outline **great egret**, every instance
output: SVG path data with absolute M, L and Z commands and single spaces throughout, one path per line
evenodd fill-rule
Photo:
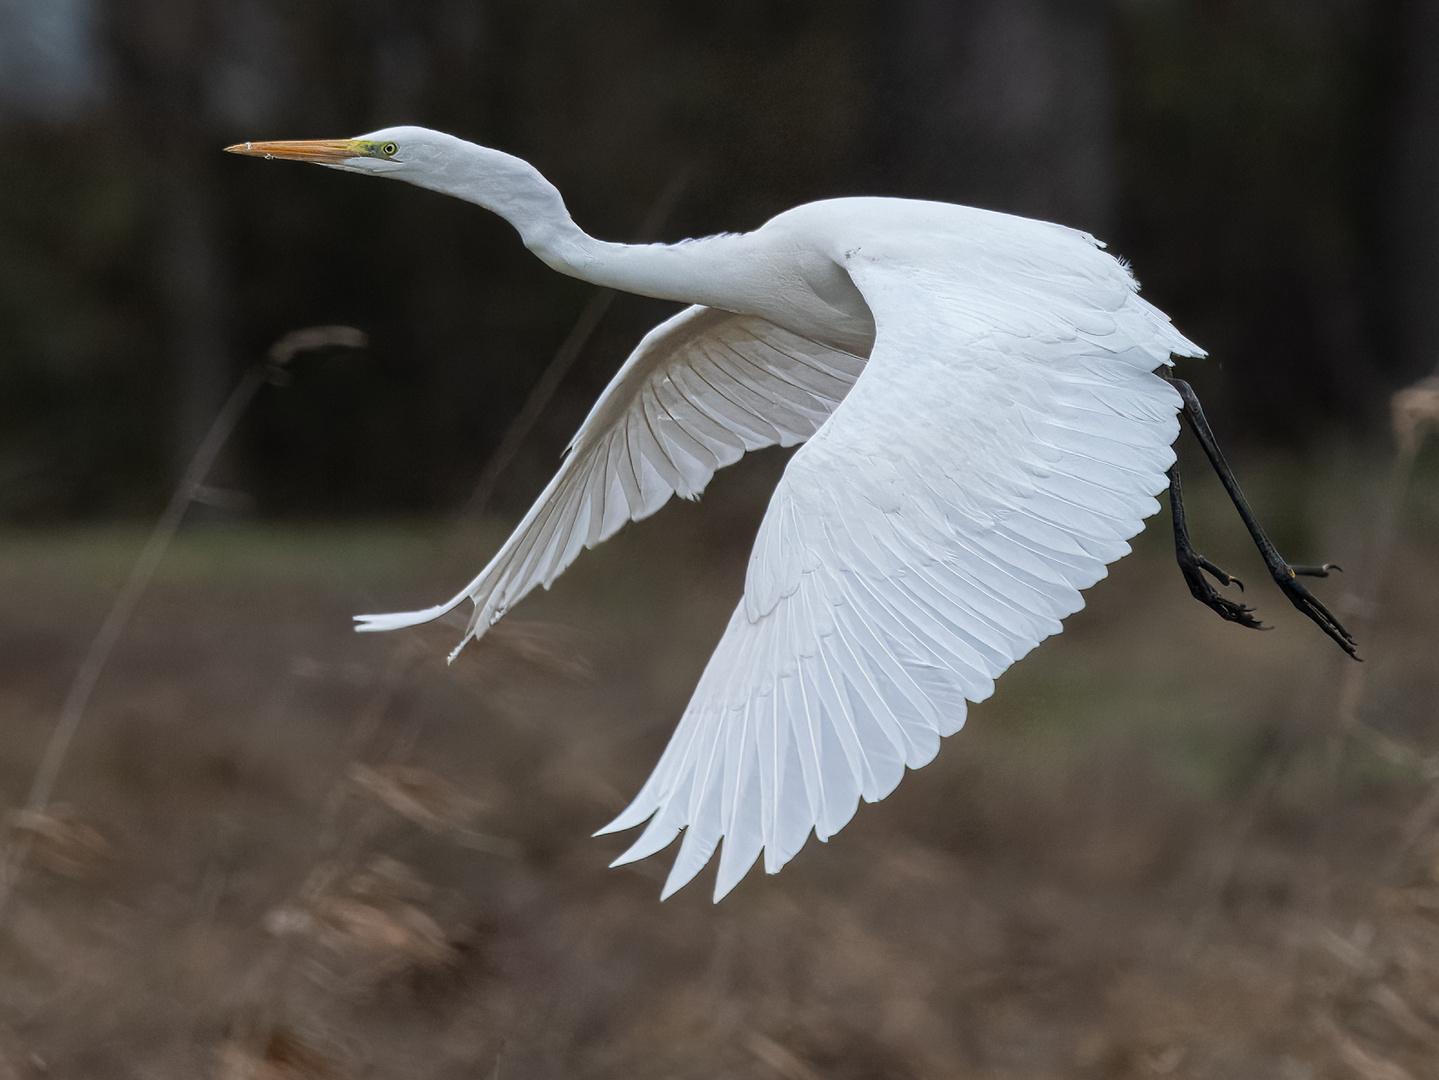
M 1286 595 L 1352 656 L 1354 641 L 1295 578 L 1331 567 L 1292 567 L 1282 560 L 1251 515 L 1187 385 L 1157 373 L 1179 357 L 1206 355 L 1141 297 L 1131 272 L 1088 234 L 1054 224 L 944 203 L 854 197 L 800 205 L 753 230 L 664 246 L 598 242 L 574 224 L 557 190 L 524 160 L 427 129 L 396 126 L 351 140 L 242 143 L 229 150 L 399 179 L 467 200 L 501 215 L 551 268 L 596 284 L 691 305 L 647 334 L 590 411 L 555 478 L 488 566 L 451 601 L 419 612 L 358 616 L 358 630 L 387 630 L 434 620 L 469 599 L 475 606 L 464 641 L 477 637 L 537 585 L 548 586 L 579 553 L 678 495 L 696 498 L 716 470 L 757 447 L 806 443 L 789 461 L 758 532 L 741 599 L 659 764 L 632 804 L 601 833 L 650 824 L 616 864 L 648 857 L 685 834 L 662 896 L 689 882 L 724 841 L 713 897 L 726 895 L 764 851 L 766 871 L 776 873 L 815 832 L 824 841 L 850 821 L 860 799 L 882 800 L 910 769 L 927 764 L 999 675 L 1083 605 L 1080 592 L 1102 578 L 1170 486 L 1179 561 L 1192 593 L 1227 619 L 1258 627 L 1249 609 L 1219 596 L 1203 575 L 1237 581 L 1193 551 L 1184 527 L 1174 450 L 1179 412 L 1186 414 Z

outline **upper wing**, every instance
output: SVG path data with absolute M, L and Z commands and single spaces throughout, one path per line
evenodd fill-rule
M 664 891 L 666 896 L 695 876 L 724 840 L 714 898 L 731 890 L 763 850 L 771 874 L 798 852 L 812 828 L 823 841 L 849 821 L 861 796 L 875 802 L 935 755 L 940 738 L 961 728 L 968 702 L 988 697 L 995 678 L 1084 604 L 1079 591 L 1098 581 L 1157 507 L 1177 432 L 1178 393 L 1152 371 L 1174 352 L 1203 355 L 1138 295 L 1124 267 L 1066 231 L 1086 249 L 1051 251 L 1044 236 L 998 263 L 955 249 L 969 240 L 911 244 L 889 256 L 882 239 L 844 253 L 854 280 L 874 313 L 878 338 L 865 372 L 825 426 L 791 459 L 759 530 L 742 598 L 657 768 L 630 807 L 603 832 L 632 827 L 653 816 L 648 828 L 617 863 L 652 855 L 687 830 Z
M 693 305 L 656 327 L 644 338 L 603 393 L 573 439 L 560 470 L 495 557 L 465 589 L 443 605 L 417 612 L 357 616 L 358 630 L 388 630 L 436 619 L 468 598 L 476 605 L 465 640 L 480 634 L 537 585 L 549 586 L 582 549 L 606 539 L 626 522 L 653 514 L 675 493 L 687 498 L 698 496 L 717 469 L 734 462 L 746 451 L 776 444 L 789 446 L 811 437 L 847 393 L 866 363 L 862 358 L 820 345 L 759 318 Z

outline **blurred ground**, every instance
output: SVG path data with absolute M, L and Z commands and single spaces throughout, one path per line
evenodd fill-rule
M 1345 563 L 1350 577 L 1317 583 L 1361 638 L 1363 683 L 1339 651 L 1268 588 L 1228 509 L 1192 469 L 1197 540 L 1207 555 L 1251 581 L 1248 598 L 1277 629 L 1262 636 L 1222 623 L 1187 597 L 1171 559 L 1163 514 L 1057 637 L 1015 667 L 937 758 L 826 845 L 812 842 L 778 878 L 753 872 L 721 906 L 709 904 L 709 874 L 662 906 L 657 898 L 668 855 L 631 869 L 607 870 L 626 837 L 589 838 L 635 791 L 657 756 L 739 591 L 747 546 L 778 458 L 737 467 L 697 506 L 674 506 L 601 547 L 447 668 L 454 627 L 361 637 L 348 632 L 349 613 L 419 606 L 449 593 L 499 540 L 499 525 L 454 547 L 443 528 L 190 526 L 175 546 L 104 677 L 60 781 L 56 815 L 15 822 L 36 844 L 0 938 L 0 1077 L 787 1077 L 1191 1077 L 1396 1080 L 1439 1076 L 1439 877 L 1438 787 L 1439 488 L 1432 460 L 1411 489 L 1381 602 L 1362 605 L 1383 463 L 1337 453 L 1328 460 L 1239 464 L 1290 557 Z M 115 529 L 0 536 L 0 782 L 7 805 L 19 806 L 73 671 L 144 535 Z M 1340 724 L 1345 690 L 1360 695 L 1356 723 Z

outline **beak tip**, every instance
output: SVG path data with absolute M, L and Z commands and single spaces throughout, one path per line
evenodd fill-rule
M 226 152 L 266 158 L 304 161 L 325 165 L 339 165 L 351 158 L 365 156 L 361 145 L 352 140 L 291 140 L 287 141 L 267 141 L 238 143 L 224 148 Z

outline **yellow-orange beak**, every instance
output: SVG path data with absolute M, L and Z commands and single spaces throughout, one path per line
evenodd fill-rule
M 356 140 L 294 140 L 287 141 L 249 142 L 237 144 L 225 148 L 226 152 L 263 157 L 305 161 L 330 165 L 340 164 L 354 158 L 369 156 L 364 143 Z

